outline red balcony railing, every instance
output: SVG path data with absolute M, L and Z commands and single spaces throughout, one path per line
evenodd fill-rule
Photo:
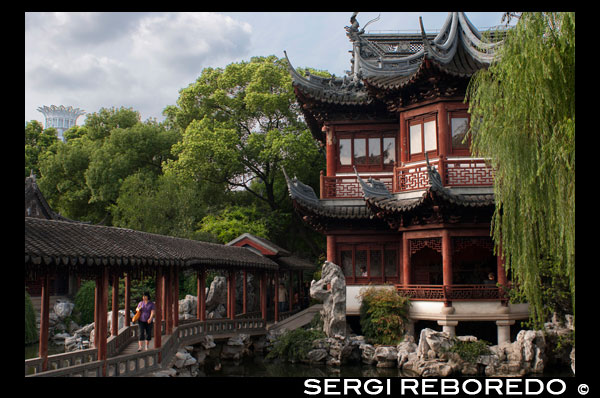
M 459 187 L 464 186 L 493 186 L 494 171 L 484 160 L 474 159 L 449 159 L 441 157 L 429 163 L 439 172 L 443 186 Z M 392 174 L 380 174 L 360 173 L 363 179 L 372 178 L 384 182 L 390 192 L 407 192 L 427 188 L 429 184 L 426 161 L 407 166 L 395 167 Z M 321 175 L 321 199 L 346 198 L 362 198 L 362 191 L 355 175 L 343 176 L 327 176 Z
M 507 297 L 502 289 L 494 285 L 411 285 L 395 284 L 399 293 L 413 300 L 432 301 L 495 301 L 499 300 L 506 301 Z

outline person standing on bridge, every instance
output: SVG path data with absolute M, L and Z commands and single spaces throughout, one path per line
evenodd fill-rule
M 148 346 L 151 339 L 152 333 L 152 322 L 155 316 L 155 307 L 154 303 L 150 299 L 150 295 L 147 291 L 143 293 L 142 301 L 137 305 L 136 311 L 142 311 L 138 321 L 139 329 L 138 352 L 142 350 L 142 342 L 145 341 L 145 350 L 148 350 Z

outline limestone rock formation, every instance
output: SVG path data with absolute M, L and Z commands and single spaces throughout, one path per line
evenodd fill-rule
M 322 276 L 320 280 L 311 282 L 310 292 L 310 296 L 323 302 L 323 308 L 321 311 L 321 316 L 323 320 L 323 331 L 329 337 L 342 336 L 346 336 L 346 284 L 343 272 L 339 266 L 333 263 L 327 261 L 323 264 L 322 271 Z

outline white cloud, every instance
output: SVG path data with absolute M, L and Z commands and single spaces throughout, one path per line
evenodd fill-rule
M 294 67 L 310 66 L 340 75 L 350 68 L 350 43 L 344 30 L 352 13 L 255 13 L 251 12 L 209 13 L 25 13 L 25 111 L 26 121 L 34 119 L 43 121 L 43 115 L 35 110 L 41 105 L 61 105 L 78 107 L 89 112 L 97 112 L 101 107 L 124 106 L 140 111 L 142 118 L 155 117 L 162 121 L 162 110 L 168 105 L 175 104 L 181 89 L 194 82 L 205 67 L 220 67 L 256 56 L 276 55 L 283 58 L 283 50 L 287 50 Z M 439 29 L 447 13 L 382 13 L 379 21 L 371 25 L 366 29 L 418 29 L 418 16 L 422 15 L 426 30 Z M 500 13 L 484 14 L 473 13 L 468 15 L 477 26 L 488 26 L 498 23 Z M 379 12 L 365 12 L 358 15 L 361 26 L 377 16 Z
M 26 71 L 26 120 L 43 120 L 42 115 L 35 111 L 38 106 L 55 104 L 76 106 L 95 113 L 102 107 L 121 106 L 132 107 L 142 113 L 142 118 L 159 117 L 165 106 L 175 103 L 180 89 L 190 84 L 200 75 L 202 68 L 218 63 L 229 64 L 231 58 L 247 55 L 252 29 L 248 23 L 239 22 L 228 16 L 210 13 L 83 13 L 26 13 Z M 78 104 L 66 103 L 67 99 L 77 99 Z

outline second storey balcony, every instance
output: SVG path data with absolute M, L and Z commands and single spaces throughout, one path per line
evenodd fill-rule
M 437 170 L 445 187 L 493 187 L 494 171 L 484 159 L 476 158 L 441 157 L 430 161 L 431 166 Z M 427 188 L 429 184 L 427 172 L 427 162 L 421 161 L 394 167 L 392 172 L 374 172 L 358 173 L 365 179 L 370 177 L 384 183 L 390 192 L 397 193 L 415 191 Z M 362 191 L 355 174 L 347 173 L 343 175 L 326 176 L 321 173 L 320 188 L 320 199 L 349 199 L 362 197 Z

